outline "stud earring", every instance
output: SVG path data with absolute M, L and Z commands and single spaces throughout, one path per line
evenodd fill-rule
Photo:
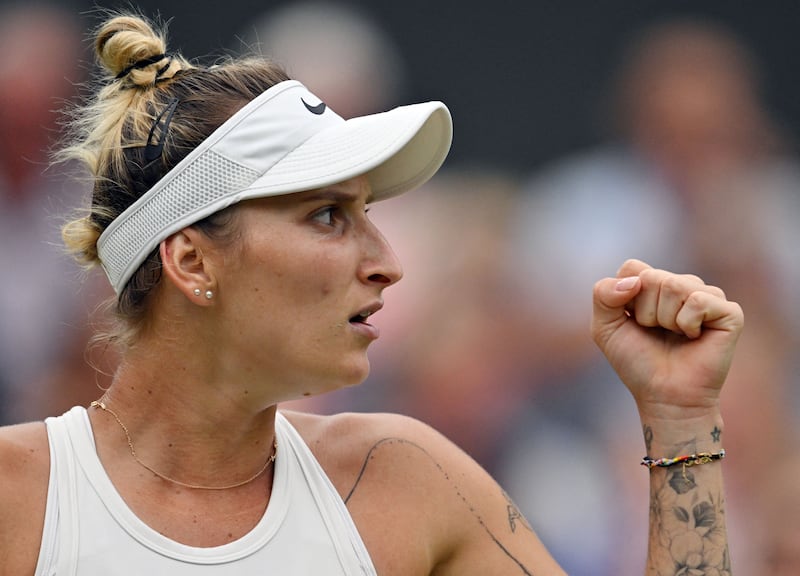
M 197 288 L 196 287 L 193 291 L 194 295 L 199 297 L 200 296 L 202 292 L 201 289 Z
M 206 290 L 205 293 L 205 297 L 207 300 L 211 300 L 213 297 L 213 292 L 210 290 Z

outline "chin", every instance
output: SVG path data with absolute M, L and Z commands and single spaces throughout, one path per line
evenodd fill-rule
M 370 366 L 368 361 L 364 361 L 346 366 L 339 365 L 341 369 L 334 372 L 328 371 L 324 374 L 309 377 L 305 384 L 300 384 L 297 389 L 302 390 L 294 399 L 300 399 L 329 393 L 338 390 L 357 386 L 364 382 L 370 373 Z
M 370 375 L 370 362 L 365 349 L 360 351 L 340 356 L 331 360 L 324 368 L 325 374 L 319 376 L 331 384 L 331 389 L 335 389 L 354 386 L 363 382 Z
M 338 378 L 336 378 L 336 384 L 330 388 L 330 391 L 338 389 L 357 386 L 363 383 L 369 375 L 370 371 L 370 367 L 369 362 L 365 362 L 363 365 L 355 366 L 351 366 L 342 373 L 338 374 Z

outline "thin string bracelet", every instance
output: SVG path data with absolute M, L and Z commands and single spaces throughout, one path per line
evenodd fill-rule
M 709 463 L 726 458 L 726 451 L 720 448 L 720 451 L 715 453 L 706 452 L 681 456 L 673 458 L 662 458 L 656 459 L 646 456 L 642 459 L 641 464 L 651 470 L 656 467 L 667 468 L 682 464 L 684 478 L 686 478 L 686 468 Z

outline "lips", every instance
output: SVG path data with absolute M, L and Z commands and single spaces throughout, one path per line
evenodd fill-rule
M 367 324 L 366 320 L 373 314 L 378 311 L 383 307 L 383 302 L 376 302 L 362 309 L 357 313 L 350 317 L 349 322 L 356 324 Z
M 365 323 L 366 320 L 371 314 L 367 312 L 363 312 L 350 318 L 348 322 L 355 323 Z

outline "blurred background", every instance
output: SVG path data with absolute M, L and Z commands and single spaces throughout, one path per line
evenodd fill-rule
M 372 350 L 372 374 L 364 385 L 292 405 L 324 413 L 345 410 L 398 411 L 418 417 L 444 432 L 500 480 L 564 568 L 572 575 L 641 575 L 647 532 L 647 472 L 637 464 L 645 452 L 633 402 L 593 346 L 588 333 L 592 284 L 632 256 L 672 270 L 699 274 L 742 304 L 748 321 L 724 394 L 726 474 L 731 552 L 737 574 L 800 574 L 800 469 L 797 426 L 800 403 L 800 169 L 796 147 L 800 121 L 800 82 L 794 56 L 800 47 L 796 3 L 566 1 L 534 3 L 405 0 L 388 2 L 227 2 L 224 9 L 212 3 L 148 1 L 135 3 L 147 15 L 169 21 L 171 49 L 208 63 L 220 55 L 260 52 L 276 58 L 344 117 L 384 110 L 399 104 L 434 99 L 445 100 L 454 115 L 455 141 L 446 167 L 424 189 L 375 206 L 371 212 L 405 265 L 405 279 L 386 293 L 387 306 L 375 319 L 383 334 Z M 54 414 L 96 398 L 114 366 L 114 351 L 87 347 L 98 304 L 111 295 L 102 277 L 84 274 L 61 252 L 58 225 L 87 198 L 85 185 L 66 177 L 70 167 L 47 170 L 47 150 L 58 137 L 59 111 L 93 70 L 85 38 L 101 16 L 97 8 L 130 7 L 130 2 L 61 2 L 57 4 L 0 2 L 0 271 L 0 423 L 12 423 Z

